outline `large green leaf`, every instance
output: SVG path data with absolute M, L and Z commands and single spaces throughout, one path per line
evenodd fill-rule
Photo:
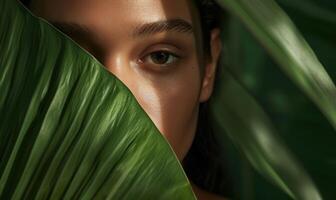
M 16 1 L 10 0 L 0 0 L 0 117 L 0 199 L 103 199 L 107 198 L 118 199 L 194 199 L 194 194 L 180 164 L 171 148 L 125 86 L 120 81 L 101 66 L 97 61 L 69 39 L 44 21 L 38 20 Z

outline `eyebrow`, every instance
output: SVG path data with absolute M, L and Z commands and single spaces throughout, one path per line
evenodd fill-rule
M 191 34 L 193 33 L 193 28 L 191 24 L 185 20 L 181 19 L 173 19 L 169 20 L 164 20 L 148 23 L 142 24 L 135 27 L 131 35 L 133 37 L 140 37 L 157 34 L 157 33 L 168 32 L 177 32 Z M 79 35 L 84 38 L 89 38 L 93 36 L 94 36 L 88 27 L 85 26 L 80 24 L 75 23 L 63 22 L 51 21 L 50 23 L 64 33 L 70 35 Z
M 172 32 L 189 33 L 189 34 L 193 33 L 193 29 L 192 25 L 188 22 L 182 19 L 172 19 L 170 20 L 163 20 L 155 22 L 147 23 L 137 26 L 135 28 L 132 34 L 133 37 L 139 37 L 151 35 L 164 32 Z

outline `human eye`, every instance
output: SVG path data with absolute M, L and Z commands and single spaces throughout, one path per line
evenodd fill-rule
M 180 56 L 175 53 L 165 50 L 159 50 L 151 52 L 140 59 L 140 63 L 146 65 L 148 65 L 156 67 L 167 67 L 175 64 L 179 61 L 180 57 Z

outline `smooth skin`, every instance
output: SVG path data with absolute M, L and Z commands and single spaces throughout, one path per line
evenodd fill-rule
M 206 57 L 202 51 L 201 38 L 201 31 L 196 9 L 191 1 L 187 0 L 56 0 L 33 0 L 32 11 L 36 14 L 46 19 L 65 33 L 99 60 L 107 69 L 124 83 L 131 91 L 139 103 L 171 145 L 179 160 L 182 161 L 190 148 L 195 135 L 199 109 L 199 104 L 208 100 L 212 93 L 217 62 L 221 51 L 221 44 L 218 29 L 214 29 L 211 34 L 211 55 Z M 192 183 L 193 189 L 198 199 L 216 200 L 222 197 L 206 192 Z

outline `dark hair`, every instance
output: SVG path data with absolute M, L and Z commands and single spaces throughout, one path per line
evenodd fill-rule
M 210 38 L 211 30 L 215 28 L 220 28 L 221 21 L 225 18 L 219 6 L 212 0 L 194 0 L 199 13 L 201 24 L 202 33 L 203 39 L 203 44 L 205 53 L 208 54 L 210 53 Z
M 209 118 L 209 107 L 208 102 L 200 104 L 199 114 L 196 133 L 195 132 L 195 137 L 191 147 L 183 161 L 183 166 L 188 178 L 194 182 L 198 186 L 208 191 L 227 197 L 233 197 L 232 180 L 228 173 L 227 166 L 222 155 L 221 159 L 217 156 L 224 153 L 220 149 L 214 134 Z M 204 50 L 205 54 L 210 55 L 210 43 L 211 31 L 216 28 L 221 28 L 226 19 L 225 13 L 223 11 L 213 0 L 194 0 L 195 2 L 200 16 Z M 220 70 L 218 66 L 216 70 Z

